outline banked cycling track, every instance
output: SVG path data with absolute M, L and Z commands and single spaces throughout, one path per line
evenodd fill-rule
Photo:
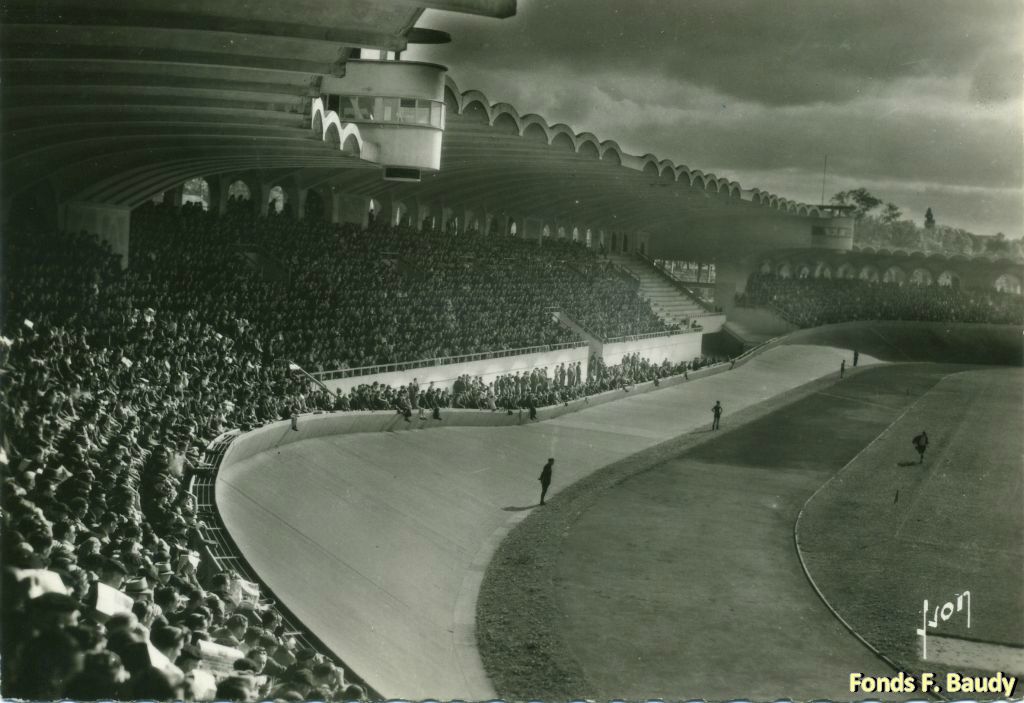
M 217 507 L 227 528 L 252 567 L 283 602 L 352 668 L 387 698 L 488 700 L 497 696 L 475 645 L 476 601 L 485 568 L 507 532 L 531 512 L 538 499 L 537 473 L 549 455 L 557 458 L 551 495 L 608 465 L 709 424 L 711 406 L 720 399 L 726 410 L 723 423 L 727 428 L 730 416 L 825 376 L 835 376 L 849 349 L 817 345 L 851 341 L 861 345 L 860 366 L 879 364 L 869 351 L 901 362 L 893 329 L 849 330 L 837 325 L 838 332 L 819 338 L 805 336 L 767 349 L 736 368 L 643 393 L 622 394 L 611 402 L 595 402 L 574 412 L 542 411 L 540 423 L 521 423 L 520 418 L 473 411 L 449 412 L 442 421 L 415 419 L 410 427 L 390 412 L 303 417 L 298 433 L 279 422 L 237 439 L 223 459 L 216 487 Z M 782 596 L 790 602 L 807 601 L 800 626 L 822 644 L 822 660 L 805 665 L 838 667 L 845 671 L 880 671 L 882 663 L 839 626 L 799 572 L 776 585 L 793 591 Z M 764 544 L 738 543 L 735 549 L 794 559 L 792 541 L 766 530 L 757 537 Z M 760 605 L 755 599 L 745 605 L 756 620 Z M 714 646 L 729 649 L 728 634 L 721 634 Z M 746 635 L 739 628 L 732 634 L 738 644 Z M 687 576 L 699 581 L 700 571 Z

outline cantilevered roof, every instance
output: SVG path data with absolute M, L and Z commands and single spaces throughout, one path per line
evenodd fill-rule
M 46 182 L 59 201 L 84 200 L 133 206 L 191 177 L 259 171 L 270 181 L 287 180 L 299 187 L 326 187 L 361 195 L 469 209 L 476 213 L 540 218 L 555 228 L 561 226 L 648 233 L 656 239 L 683 234 L 693 254 L 709 253 L 722 234 L 745 224 L 749 230 L 782 218 L 827 217 L 830 213 L 656 155 L 626 155 L 617 143 L 527 114 L 473 90 L 462 91 L 449 77 L 446 90 L 447 120 L 439 172 L 413 184 L 384 181 L 378 165 L 362 160 L 348 145 L 325 142 L 323 132 L 314 129 L 312 107 L 324 76 L 343 75 L 355 48 L 404 49 L 425 7 L 504 17 L 516 12 L 513 0 L 190 0 L 8 0 L 0 6 L 0 106 L 4 197 Z M 444 41 L 445 36 L 422 35 L 424 41 Z
M 656 238 L 685 234 L 688 248 L 694 255 L 711 254 L 723 233 L 742 220 L 764 222 L 777 218 L 828 217 L 832 214 L 728 179 L 648 154 L 641 156 L 626 154 L 614 140 L 602 140 L 590 133 L 576 133 L 565 124 L 551 124 L 536 114 L 520 115 L 513 105 L 492 102 L 478 90 L 461 91 L 449 76 L 446 89 L 447 117 L 440 172 L 425 177 L 421 183 L 392 183 L 366 172 L 350 171 L 308 180 L 301 185 L 327 184 L 339 191 L 381 199 L 389 196 L 410 205 L 415 201 L 497 215 L 541 218 L 549 225 L 647 233 Z
M 500 17 L 515 14 L 515 0 L 164 0 L 5 0 L 0 6 L 0 116 L 4 197 L 47 181 L 61 200 L 99 198 L 111 179 L 137 178 L 136 169 L 162 169 L 171 184 L 189 176 L 250 168 L 345 167 L 350 160 L 309 132 L 310 99 L 318 95 L 321 76 L 342 75 L 354 48 L 404 50 L 411 30 L 425 7 Z M 444 37 L 421 33 L 420 39 L 437 42 Z

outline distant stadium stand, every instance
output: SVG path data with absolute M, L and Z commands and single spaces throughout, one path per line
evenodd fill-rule
M 736 301 L 743 305 L 759 305 L 771 307 L 787 320 L 801 327 L 813 327 L 825 324 L 858 320 L 890 320 L 969 322 L 1024 325 L 1024 299 L 1020 295 L 988 289 L 983 290 L 944 285 L 922 285 L 839 279 L 783 278 L 773 274 L 757 273 L 750 275 L 745 292 Z

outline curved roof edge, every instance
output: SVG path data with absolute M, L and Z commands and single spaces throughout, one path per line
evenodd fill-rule
M 617 163 L 624 167 L 680 182 L 685 181 L 688 185 L 708 192 L 744 200 L 759 206 L 807 217 L 829 217 L 828 213 L 815 205 L 790 200 L 759 188 L 746 189 L 736 181 L 700 171 L 648 153 L 641 156 L 625 153 L 614 139 L 601 140 L 590 132 L 575 133 L 569 126 L 562 123 L 551 123 L 543 116 L 532 113 L 523 114 L 512 104 L 505 102 L 492 103 L 482 91 L 473 89 L 462 91 L 451 75 L 446 75 L 445 97 L 457 114 L 461 115 L 472 106 L 476 106 L 486 118 L 488 125 L 493 126 L 500 121 L 522 136 L 530 129 L 540 128 L 549 146 L 559 137 L 561 143 L 571 143 L 572 150 L 577 153 L 584 153 Z
M 1008 264 L 1018 266 L 1024 264 L 1024 261 L 1005 255 L 988 253 L 966 254 L 949 254 L 941 252 L 926 252 L 919 249 L 912 249 L 897 247 L 877 247 L 869 245 L 860 245 L 854 244 L 851 250 L 854 253 L 901 257 L 912 257 L 916 259 L 939 260 L 946 262 L 979 262 Z

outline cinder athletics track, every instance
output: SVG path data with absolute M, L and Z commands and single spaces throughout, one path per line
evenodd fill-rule
M 539 499 L 538 473 L 547 456 L 557 457 L 551 494 L 602 467 L 678 435 L 709 424 L 711 404 L 720 399 L 725 407 L 723 427 L 729 428 L 730 414 L 836 371 L 848 351 L 825 347 L 792 345 L 771 349 L 734 370 L 638 396 L 623 395 L 623 399 L 543 422 L 522 426 L 483 428 L 453 427 L 426 432 L 369 433 L 310 439 L 259 454 L 235 465 L 217 480 L 217 504 L 225 524 L 249 562 L 283 602 L 369 683 L 388 698 L 488 699 L 496 695 L 477 654 L 474 630 L 476 596 L 484 569 L 503 536 Z M 862 353 L 862 366 L 875 361 Z

